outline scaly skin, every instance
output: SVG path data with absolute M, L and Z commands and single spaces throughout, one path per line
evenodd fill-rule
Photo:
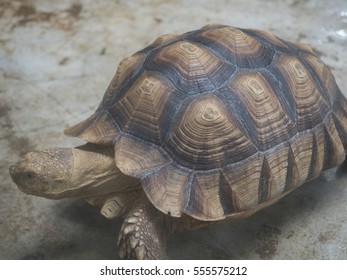
M 73 148 L 54 148 L 36 152 L 30 152 L 22 159 L 10 167 L 10 173 L 13 180 L 24 193 L 54 199 L 58 199 L 70 197 L 79 197 L 84 198 L 92 205 L 100 209 L 101 214 L 110 220 L 125 216 L 124 222 L 119 237 L 119 251 L 121 258 L 130 259 L 167 259 L 166 248 L 166 241 L 169 235 L 176 231 L 191 230 L 208 224 L 185 216 L 178 218 L 173 218 L 157 210 L 149 201 L 141 189 L 140 182 L 135 178 L 124 175 L 115 165 L 113 148 L 90 144 L 81 146 Z
M 144 195 L 134 203 L 134 205 L 126 216 L 119 235 L 118 244 L 120 257 L 124 259 L 168 259 L 166 252 L 166 241 L 168 236 L 171 232 L 171 228 L 172 222 L 170 218 L 156 209 L 148 200 Z
M 167 259 L 166 248 L 166 241 L 169 235 L 176 231 L 192 230 L 206 225 L 210 223 L 199 221 L 185 215 L 180 218 L 173 218 L 157 210 L 149 201 L 141 189 L 140 183 L 137 179 L 123 174 L 115 165 L 113 148 L 90 144 L 81 146 L 73 148 L 54 148 L 36 152 L 30 152 L 22 159 L 10 167 L 10 173 L 13 180 L 24 193 L 40 196 L 52 199 L 58 199 L 70 197 L 79 197 L 84 198 L 92 205 L 100 209 L 101 214 L 109 219 L 115 219 L 121 217 L 125 217 L 119 237 L 119 251 L 121 258 L 130 259 Z
M 73 148 L 54 148 L 36 152 L 30 152 L 22 159 L 10 167 L 10 175 L 21 191 L 27 194 L 39 196 L 52 199 L 58 199 L 70 197 L 77 197 L 86 198 L 89 203 L 101 209 L 101 213 L 106 217 L 110 219 L 118 218 L 124 214 L 135 199 L 139 197 L 140 193 L 140 182 L 135 178 L 124 175 L 116 166 L 114 161 L 113 148 L 90 144 L 87 144 L 82 146 Z
M 185 215 L 179 218 L 174 218 L 163 213 L 154 207 L 147 197 L 143 194 L 139 199 L 135 201 L 133 206 L 125 217 L 119 236 L 118 241 L 119 254 L 122 259 L 168 259 L 168 256 L 166 252 L 166 243 L 169 236 L 175 232 L 181 232 L 193 230 L 207 226 L 214 222 L 200 221 Z
M 135 191 L 120 192 L 122 193 L 117 192 L 104 195 L 99 195 L 86 198 L 86 201 L 95 207 L 100 209 L 100 213 L 105 217 L 112 220 L 117 218 L 122 217 L 127 213 L 135 200 L 140 197 L 142 190 L 133 190 Z

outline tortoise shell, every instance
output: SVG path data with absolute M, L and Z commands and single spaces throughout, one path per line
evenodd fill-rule
M 252 211 L 281 197 L 307 181 L 320 175 L 322 171 L 336 166 L 344 160 L 347 140 L 347 103 L 337 86 L 329 69 L 315 55 L 310 47 L 291 43 L 263 31 L 236 28 L 219 25 L 210 25 L 198 30 L 179 35 L 167 35 L 160 37 L 147 47 L 122 61 L 97 110 L 91 117 L 66 131 L 66 135 L 77 136 L 89 142 L 105 145 L 114 145 L 116 165 L 126 174 L 140 179 L 144 190 L 151 202 L 160 210 L 175 217 L 180 217 L 183 213 L 200 220 L 218 220 Z

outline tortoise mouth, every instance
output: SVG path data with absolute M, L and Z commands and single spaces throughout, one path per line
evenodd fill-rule
M 16 175 L 15 177 L 16 171 L 16 164 L 13 164 L 9 166 L 9 172 L 12 179 L 16 184 Z

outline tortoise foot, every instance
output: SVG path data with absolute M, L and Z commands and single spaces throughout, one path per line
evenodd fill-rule
M 144 198 L 137 201 L 134 206 L 125 218 L 124 222 L 121 229 L 118 241 L 119 254 L 122 259 L 167 259 L 166 248 L 166 241 L 168 234 L 168 229 L 165 216 L 154 207 L 150 203 L 146 198 Z

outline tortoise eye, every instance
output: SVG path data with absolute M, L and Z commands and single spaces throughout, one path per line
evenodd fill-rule
M 35 178 L 36 178 L 36 174 L 33 172 L 26 172 L 25 174 L 25 178 L 31 180 Z

